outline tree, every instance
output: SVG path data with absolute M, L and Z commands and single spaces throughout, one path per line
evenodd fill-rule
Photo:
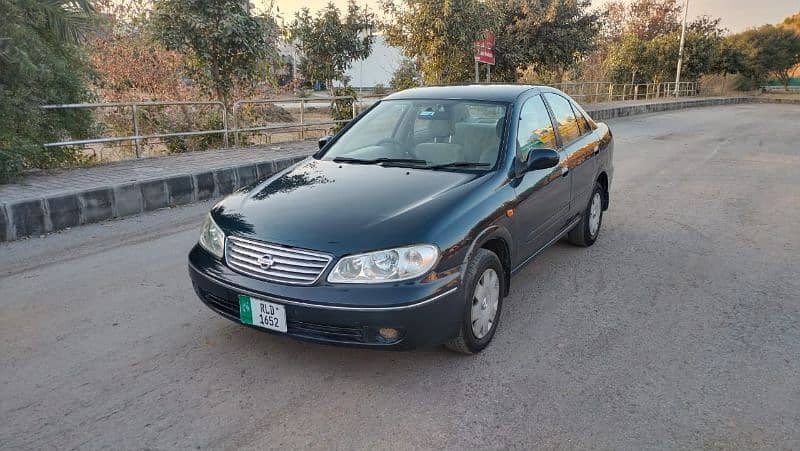
M 345 82 L 345 72 L 353 61 L 366 58 L 370 55 L 374 41 L 375 18 L 373 13 L 366 8 L 359 7 L 354 0 L 349 0 L 347 14 L 343 19 L 340 11 L 333 3 L 329 3 L 314 16 L 307 7 L 300 10 L 289 28 L 289 36 L 302 56 L 299 68 L 308 80 L 314 82 L 319 81 L 324 82 L 332 94 L 334 80 Z
M 422 80 L 426 84 L 436 84 L 462 82 L 472 79 L 474 63 L 475 41 L 483 35 L 494 23 L 489 7 L 483 1 L 475 0 L 384 0 L 382 5 L 386 15 L 394 20 L 383 24 L 383 30 L 388 44 L 402 49 L 405 56 L 418 62 Z
M 674 77 L 679 53 L 680 37 L 680 30 L 676 29 L 671 32 L 648 39 L 643 39 L 636 33 L 631 32 L 624 35 L 618 43 L 610 46 L 607 65 L 611 79 L 617 82 L 634 83 L 658 83 L 670 80 Z M 687 28 L 682 73 L 686 79 L 697 79 L 703 75 L 720 71 L 715 61 L 724 30 L 719 27 L 721 20 L 703 16 L 688 24 Z
M 744 67 L 743 74 L 753 81 L 760 83 L 766 81 L 769 75 L 776 76 L 787 90 L 793 73 L 793 69 L 800 63 L 800 37 L 791 30 L 771 25 L 765 25 L 761 27 L 745 31 L 734 38 L 736 44 L 742 51 L 744 55 Z
M 536 72 L 554 74 L 559 82 L 563 72 L 595 48 L 595 39 L 599 31 L 600 23 L 600 14 L 589 10 L 590 0 L 495 0 L 490 4 L 495 15 L 496 55 L 495 78 L 516 81 L 518 68 L 532 67 Z
M 184 54 L 187 73 L 227 107 L 231 107 L 231 94 L 237 83 L 250 83 L 268 78 L 269 63 L 277 57 L 276 43 L 278 34 L 277 24 L 268 13 L 263 16 L 252 16 L 242 0 L 155 0 L 151 18 L 150 29 L 157 40 L 167 48 Z
M 88 0 L 0 0 L 0 15 L 2 22 L 0 29 L 0 183 L 6 182 L 20 175 L 24 169 L 33 167 L 47 168 L 77 161 L 80 157 L 79 151 L 71 148 L 43 149 L 42 144 L 70 137 L 81 138 L 86 136 L 91 125 L 91 117 L 86 111 L 70 110 L 43 111 L 40 106 L 50 104 L 79 103 L 90 99 L 85 76 L 89 71 L 83 54 L 77 45 L 90 29 L 94 16 L 94 8 Z
M 405 58 L 400 64 L 394 73 L 390 82 L 391 88 L 396 91 L 413 88 L 419 86 L 419 72 L 416 63 L 412 60 Z
M 680 26 L 679 18 L 683 8 L 678 0 L 635 0 L 627 2 L 617 0 L 606 3 L 604 9 L 604 36 L 614 42 L 620 41 L 624 35 L 631 34 L 644 41 L 648 41 L 658 36 L 668 34 L 677 30 Z
M 788 17 L 782 22 L 781 27 L 792 30 L 797 34 L 800 35 L 800 12 L 792 16 Z

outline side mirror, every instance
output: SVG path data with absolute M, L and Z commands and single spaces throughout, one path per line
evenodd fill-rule
M 323 137 L 318 140 L 318 145 L 319 149 L 322 149 L 333 137 L 332 135 L 328 135 Z
M 541 149 L 535 149 L 530 152 L 525 166 L 527 171 L 546 169 L 554 167 L 558 165 L 560 161 L 560 156 L 556 150 L 543 148 Z

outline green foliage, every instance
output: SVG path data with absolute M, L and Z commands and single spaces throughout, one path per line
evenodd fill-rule
M 353 106 L 357 98 L 357 93 L 352 87 L 344 87 L 342 88 L 336 88 L 333 93 L 334 96 L 339 97 L 348 97 L 350 98 L 338 99 L 333 100 L 331 104 L 331 114 L 334 121 L 345 120 L 350 121 L 353 117 Z M 334 132 L 338 132 L 347 124 L 344 122 L 334 125 Z
M 242 0 L 155 0 L 149 26 L 155 38 L 169 50 L 175 50 L 185 54 L 187 70 L 190 76 L 219 100 L 230 106 L 232 92 L 236 84 L 262 80 L 268 76 L 268 62 L 276 59 L 277 51 L 275 45 L 278 33 L 277 24 L 269 14 L 258 17 L 250 15 Z
M 394 73 L 390 82 L 391 88 L 396 91 L 413 88 L 419 86 L 419 81 L 420 75 L 415 62 L 407 58 L 402 60 L 399 66 Z
M 384 0 L 383 9 L 394 21 L 383 24 L 383 30 L 388 44 L 402 49 L 406 57 L 416 60 L 421 71 L 424 84 L 442 84 L 462 82 L 472 79 L 474 71 L 474 42 L 483 35 L 485 30 L 492 28 L 494 21 L 490 8 L 485 2 L 476 0 Z
M 556 73 L 559 80 L 562 73 L 595 48 L 595 38 L 599 32 L 600 22 L 599 14 L 588 9 L 592 3 L 588 0 L 496 0 L 490 4 L 495 20 L 496 52 L 496 65 L 493 69 L 493 79 L 512 81 L 516 81 L 518 68 L 531 67 L 533 71 L 542 75 Z
M 790 29 L 768 25 L 759 28 L 748 30 L 735 36 L 733 40 L 744 56 L 744 66 L 741 74 L 750 79 L 753 83 L 760 84 L 766 81 L 770 75 L 774 76 L 779 79 L 784 86 L 788 86 L 794 67 L 800 64 L 800 36 Z
M 293 22 L 288 30 L 289 37 L 294 43 L 302 57 L 299 68 L 307 80 L 313 82 L 320 81 L 325 83 L 330 90 L 334 80 L 345 82 L 345 72 L 352 61 L 367 58 L 371 52 L 375 37 L 371 30 L 375 27 L 375 15 L 366 8 L 359 7 L 354 0 L 349 0 L 346 16 L 342 17 L 341 12 L 333 3 L 329 3 L 314 16 L 307 7 L 296 14 Z
M 745 56 L 743 50 L 737 46 L 735 39 L 731 36 L 723 37 L 715 48 L 712 58 L 712 72 L 725 75 L 729 74 L 738 73 L 744 70 L 745 66 Z
M 562 73 L 594 48 L 596 36 L 599 30 L 599 14 L 590 11 L 590 0 L 451 0 L 385 0 L 384 7 L 395 21 L 383 25 L 388 44 L 402 48 L 406 56 L 417 61 L 421 70 L 423 82 L 427 84 L 454 83 L 472 80 L 474 76 L 474 43 L 488 30 L 494 32 L 496 40 L 496 65 L 492 71 L 494 80 L 516 81 L 520 69 L 530 68 L 539 73 Z
M 611 47 L 606 62 L 611 80 L 620 83 L 658 83 L 671 80 L 675 76 L 676 64 L 679 56 L 680 30 L 675 30 L 670 33 L 656 36 L 651 39 L 644 39 L 634 32 L 623 35 L 617 44 Z M 701 17 L 687 27 L 683 61 L 682 75 L 685 79 L 694 80 L 705 74 L 721 72 L 724 67 L 731 68 L 737 56 L 731 53 L 722 53 L 721 46 L 723 42 L 722 31 L 719 27 L 719 20 Z
M 69 138 L 85 138 L 92 123 L 90 114 L 84 110 L 43 111 L 40 105 L 84 102 L 90 99 L 83 75 L 89 73 L 82 53 L 76 45 L 90 23 L 93 10 L 88 1 L 56 0 L 0 0 L 0 16 L 3 22 L 0 31 L 0 183 L 15 179 L 25 168 L 50 168 L 82 162 L 79 150 L 70 148 L 44 149 L 42 144 Z

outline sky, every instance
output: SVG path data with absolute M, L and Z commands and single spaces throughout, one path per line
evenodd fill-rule
M 800 0 L 690 0 L 689 11 L 690 18 L 705 14 L 717 17 L 721 17 L 723 26 L 733 32 L 738 32 L 753 27 L 769 23 L 774 24 L 780 22 L 785 18 L 800 11 Z M 305 6 L 314 11 L 327 4 L 328 0 L 250 0 L 258 6 L 266 4 L 270 1 L 274 1 L 284 19 L 288 21 L 293 17 L 294 12 Z M 366 4 L 375 9 L 379 7 L 379 0 L 357 0 L 359 4 Z M 333 0 L 341 9 L 346 6 L 347 0 Z M 601 6 L 606 0 L 592 0 L 594 5 Z

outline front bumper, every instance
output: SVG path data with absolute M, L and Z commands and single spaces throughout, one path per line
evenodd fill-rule
M 440 344 L 458 334 L 464 307 L 463 295 L 457 274 L 431 283 L 409 283 L 390 285 L 341 286 L 322 283 L 312 287 L 289 286 L 261 281 L 238 274 L 196 245 L 189 255 L 189 273 L 196 293 L 207 306 L 224 317 L 240 324 L 238 298 L 241 294 L 285 305 L 288 330 L 286 334 L 256 327 L 260 331 L 290 336 L 297 339 L 329 344 L 375 348 L 410 349 Z M 379 336 L 378 330 L 384 327 L 396 328 L 400 333 L 398 339 L 390 342 Z

